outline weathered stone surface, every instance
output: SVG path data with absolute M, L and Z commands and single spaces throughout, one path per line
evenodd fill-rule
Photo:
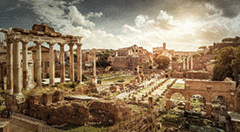
M 27 101 L 28 105 L 28 107 L 25 113 L 35 118 L 37 118 L 45 121 L 49 124 L 54 125 L 60 125 L 66 123 L 80 124 L 81 125 L 87 122 L 88 122 L 89 116 L 89 111 L 88 109 L 85 105 L 80 102 L 74 101 L 68 101 L 62 100 L 63 96 L 61 92 L 59 91 L 52 94 L 47 94 L 32 96 L 29 97 Z M 52 95 L 52 97 L 49 96 Z
M 55 91 L 52 96 L 52 102 L 54 103 L 64 99 L 64 95 L 62 91 Z
M 112 92 L 115 92 L 120 91 L 119 86 L 112 86 L 110 88 L 109 86 L 109 90 Z
M 115 123 L 124 119 L 130 114 L 130 109 L 120 100 L 108 100 L 98 99 L 100 100 L 95 100 L 90 102 L 88 105 L 90 114 L 93 116 L 92 120 L 97 121 L 105 122 L 109 122 L 109 120 L 112 120 L 114 124 Z

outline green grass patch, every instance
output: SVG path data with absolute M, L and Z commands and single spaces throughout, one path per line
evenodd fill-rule
M 176 83 L 175 84 L 174 83 L 172 87 L 174 88 L 177 88 L 184 89 L 184 84 L 182 83 Z

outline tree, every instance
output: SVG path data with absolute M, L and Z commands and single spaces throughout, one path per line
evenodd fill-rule
M 235 49 L 234 54 L 235 58 L 232 62 L 233 75 L 234 79 L 234 80 L 238 81 L 240 78 L 239 79 L 240 69 L 240 46 L 239 46 Z
M 104 68 L 108 66 L 110 66 L 110 62 L 108 61 L 107 60 L 110 54 L 108 50 L 107 50 L 104 52 L 96 54 L 97 58 L 98 56 L 99 58 L 97 62 L 96 61 L 97 67 L 104 67 Z
M 212 80 L 221 81 L 222 81 L 227 77 L 229 77 L 236 81 L 238 80 L 238 74 L 240 74 L 240 69 L 239 71 L 240 65 L 240 47 L 235 48 L 233 47 L 225 47 L 218 51 L 214 57 L 215 61 L 215 65 L 213 69 L 213 75 Z
M 168 67 L 170 63 L 170 59 L 166 56 L 158 54 L 156 54 L 153 59 L 154 61 L 158 66 L 157 68 L 160 69 L 164 69 L 168 68 Z

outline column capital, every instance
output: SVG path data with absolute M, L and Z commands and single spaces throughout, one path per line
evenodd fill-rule
M 74 43 L 70 43 L 67 45 L 71 46 L 74 46 Z
M 56 44 L 52 42 L 47 42 L 47 44 L 52 45 Z
M 28 44 L 30 42 L 25 40 L 24 40 L 20 41 L 23 43 L 21 44 Z
M 59 43 L 57 44 L 61 47 L 64 47 L 65 44 L 63 43 Z
M 33 42 L 37 45 L 40 45 L 44 42 L 35 41 Z
M 16 39 L 11 39 L 12 42 L 19 42 L 20 41 L 21 43 L 22 40 L 18 38 Z
M 76 43 L 77 46 L 82 46 L 82 43 Z

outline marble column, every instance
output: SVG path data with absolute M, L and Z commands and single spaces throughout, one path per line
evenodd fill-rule
M 187 69 L 189 69 L 189 55 L 187 58 Z
M 185 56 L 183 56 L 183 70 L 185 70 Z
M 28 54 L 27 46 L 28 42 L 22 42 L 22 57 L 23 63 L 22 64 L 23 78 L 23 89 L 27 89 L 28 85 L 28 56 L 27 58 Z
M 13 83 L 13 88 L 14 86 L 13 93 L 15 95 L 20 95 L 21 93 L 21 87 L 22 89 L 21 85 L 22 86 L 20 82 L 21 82 L 20 77 L 21 79 L 20 66 L 21 61 L 20 58 L 20 46 L 21 42 L 17 40 L 14 40 L 13 53 L 13 78 L 14 82 Z
M 81 50 L 82 44 L 77 44 L 77 81 L 82 82 L 82 51 Z
M 13 42 L 9 40 L 7 42 L 7 88 L 6 93 L 11 94 L 13 93 L 13 54 L 12 50 L 13 46 Z
M 191 54 L 191 70 L 193 70 L 193 56 Z
M 74 59 L 73 48 L 74 44 L 70 43 L 69 45 L 70 57 L 70 69 L 69 67 L 70 79 L 71 81 L 75 81 L 74 74 Z
M 55 61 L 53 45 L 55 45 L 53 43 L 49 43 L 48 42 L 50 51 L 49 54 L 49 84 L 50 86 L 54 85 L 54 73 L 55 75 L 54 71 L 54 67 Z
M 60 79 L 61 83 L 65 83 L 65 65 L 64 52 L 64 44 L 59 44 L 60 46 L 60 56 L 61 70 Z
M 93 65 L 94 63 L 93 70 L 93 75 L 95 79 L 96 77 L 96 53 L 94 51 L 94 61 Z
M 96 71 L 96 53 L 94 51 L 94 55 L 93 68 L 93 78 L 92 82 L 93 84 L 97 84 L 97 80 Z
M 37 68 L 37 79 L 36 77 L 37 81 L 37 87 L 41 87 L 42 85 L 42 77 L 41 73 L 42 75 L 41 61 L 41 43 L 39 42 L 35 42 L 36 44 L 36 56 L 37 64 L 36 62 Z

